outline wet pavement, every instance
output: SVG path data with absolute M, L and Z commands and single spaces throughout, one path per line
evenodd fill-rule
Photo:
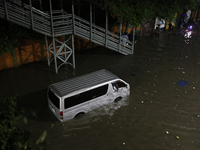
M 173 30 L 170 34 L 166 31 L 161 33 L 160 39 L 157 40 L 150 36 L 140 38 L 135 47 L 134 55 L 129 55 L 125 56 L 106 49 L 101 47 L 90 50 L 86 50 L 76 54 L 76 68 L 74 71 L 70 66 L 66 67 L 62 66 L 59 70 L 59 74 L 55 73 L 53 63 L 49 68 L 46 62 L 38 62 L 32 63 L 16 68 L 3 71 L 0 71 L 1 97 L 19 95 L 23 98 L 19 102 L 19 106 L 29 109 L 37 110 L 37 119 L 29 118 L 28 125 L 23 127 L 32 132 L 33 139 L 37 139 L 45 129 L 47 132 L 46 145 L 48 150 L 59 150 L 63 149 L 72 150 L 91 150 L 95 149 L 102 150 L 159 150 L 163 149 L 182 150 L 199 150 L 200 144 L 199 142 L 200 138 L 200 83 L 200 48 L 199 44 L 200 38 L 200 32 L 196 30 L 191 33 L 192 37 L 188 39 L 180 36 L 176 36 Z M 112 72 L 130 84 L 131 88 L 131 93 L 129 98 L 118 103 L 109 104 L 82 116 L 82 117 L 61 123 L 56 119 L 47 106 L 47 101 L 46 92 L 49 84 L 101 69 L 106 69 Z M 180 80 L 185 80 L 190 83 L 183 87 L 177 84 Z

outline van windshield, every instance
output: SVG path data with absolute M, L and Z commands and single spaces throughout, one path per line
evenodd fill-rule
M 48 97 L 53 104 L 59 109 L 60 109 L 60 100 L 49 88 L 48 93 Z

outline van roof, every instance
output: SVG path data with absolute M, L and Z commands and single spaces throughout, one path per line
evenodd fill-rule
M 79 76 L 69 79 L 55 83 L 49 86 L 55 90 L 56 94 L 57 94 L 61 97 L 66 95 L 72 92 L 86 88 L 87 88 L 103 83 L 116 79 L 120 79 L 117 76 L 108 71 L 104 69 L 97 71 L 80 76 Z

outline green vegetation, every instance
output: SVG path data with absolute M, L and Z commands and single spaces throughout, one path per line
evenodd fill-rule
M 31 133 L 30 132 L 20 128 L 19 127 L 18 125 L 22 122 L 25 122 L 23 123 L 27 124 L 27 116 L 31 114 L 34 116 L 36 116 L 37 115 L 33 112 L 28 112 L 24 109 L 19 109 L 17 106 L 17 100 L 20 98 L 18 97 L 15 97 L 11 98 L 1 98 L 0 101 L 0 116 L 1 120 L 0 127 L 0 141 L 1 149 L 4 150 L 25 150 L 44 149 L 44 148 L 43 144 L 46 136 L 46 131 L 44 131 L 40 138 L 38 140 L 35 144 L 31 144 L 30 137 L 31 137 Z
M 117 18 L 117 19 L 120 23 L 121 19 L 123 21 L 128 22 L 132 25 L 136 26 L 141 24 L 148 19 L 154 18 L 157 17 L 164 19 L 168 19 L 170 20 L 174 17 L 175 13 L 179 13 L 183 11 L 185 8 L 185 10 L 189 9 L 193 9 L 199 4 L 198 0 L 96 0 L 96 2 L 101 4 L 105 10 L 107 10 L 113 18 Z

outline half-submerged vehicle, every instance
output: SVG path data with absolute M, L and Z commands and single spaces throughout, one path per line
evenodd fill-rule
M 104 69 L 97 71 L 80 76 L 69 79 L 52 84 L 49 86 L 47 94 L 48 100 L 48 105 L 50 109 L 53 113 L 58 119 L 58 120 L 62 122 L 71 119 L 75 118 L 75 117 L 88 112 L 101 106 L 107 104 L 105 103 L 116 101 L 120 99 L 129 95 L 130 93 L 130 85 L 115 75 L 108 71 Z

